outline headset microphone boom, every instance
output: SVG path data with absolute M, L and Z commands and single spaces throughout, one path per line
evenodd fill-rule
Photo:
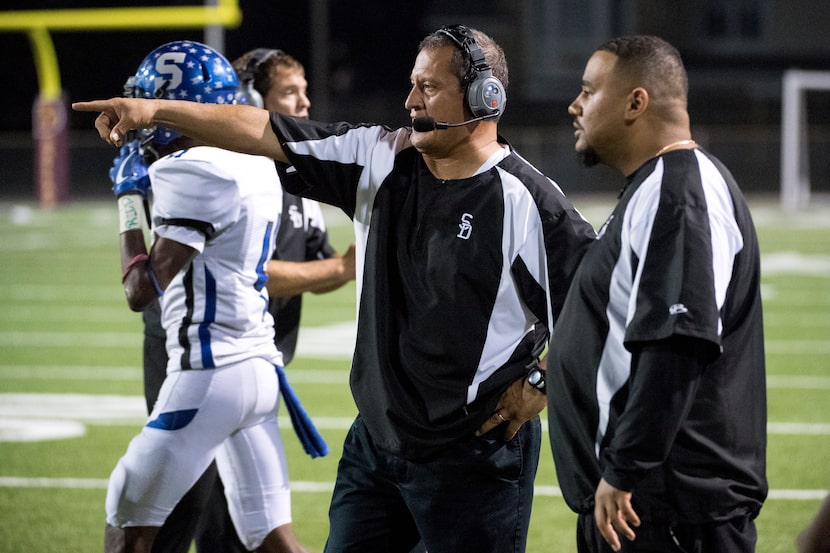
M 437 121 L 431 117 L 417 117 L 412 120 L 412 127 L 415 132 L 428 132 L 434 130 L 447 129 L 453 127 L 458 127 L 467 125 L 476 122 L 496 117 L 498 114 L 493 115 L 482 116 L 458 123 L 452 123 Z

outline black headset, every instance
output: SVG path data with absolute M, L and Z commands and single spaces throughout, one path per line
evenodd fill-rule
M 273 57 L 281 55 L 283 51 L 275 49 L 258 48 L 254 50 L 245 68 L 238 75 L 240 82 L 238 98 L 237 102 L 264 108 L 264 101 L 260 93 L 255 89 L 254 84 L 257 73 L 261 65 Z
M 470 71 L 464 77 L 462 84 L 466 86 L 466 97 L 468 106 L 474 117 L 491 118 L 499 117 L 503 112 L 506 101 L 506 90 L 502 83 L 492 74 L 492 70 L 486 62 L 483 54 L 476 42 L 471 29 L 463 25 L 456 24 L 442 27 L 438 32 L 443 34 L 450 38 L 453 43 L 464 52 L 470 61 Z

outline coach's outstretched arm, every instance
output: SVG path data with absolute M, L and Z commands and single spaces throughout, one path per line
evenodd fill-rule
M 102 139 L 117 146 L 122 145 L 126 133 L 131 130 L 162 126 L 174 129 L 184 135 L 206 144 L 240 152 L 268 157 L 284 162 L 288 161 L 271 127 L 268 112 L 251 106 L 237 105 L 203 104 L 189 101 L 129 98 L 113 98 L 106 100 L 73 103 L 72 108 L 77 111 L 100 112 L 94 124 Z

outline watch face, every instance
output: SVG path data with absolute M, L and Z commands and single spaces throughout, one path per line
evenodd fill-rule
M 529 383 L 534 386 L 538 385 L 542 379 L 542 373 L 538 370 L 534 370 L 529 374 L 528 379 Z

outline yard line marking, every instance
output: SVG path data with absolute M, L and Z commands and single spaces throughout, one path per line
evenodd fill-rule
M 356 321 L 347 321 L 319 327 L 301 327 L 299 334 L 296 350 L 296 357 L 330 359 L 352 359 L 356 337 Z
M 804 423 L 782 422 L 768 422 L 767 428 L 768 434 L 793 435 L 830 435 L 830 424 L 826 423 Z
M 85 489 L 107 489 L 108 479 L 78 478 L 13 477 L 0 477 L 0 487 L 13 488 Z M 828 494 L 828 490 L 792 489 L 782 489 L 778 490 L 769 490 L 768 499 L 785 500 L 811 501 L 824 499 Z M 335 482 L 296 481 L 290 481 L 291 492 L 302 493 L 332 493 Z M 557 486 L 543 485 L 534 485 L 534 496 L 562 497 L 561 489 Z
M 77 489 L 107 489 L 108 479 L 76 478 L 16 477 L 0 477 L 0 487 L 15 488 L 64 488 Z
M 24 365 L 0 365 L 0 379 L 66 380 L 125 381 L 139 381 L 144 377 L 141 367 L 117 366 Z M 343 369 L 293 369 L 289 367 L 287 373 L 291 384 L 304 383 L 346 385 L 349 381 L 349 367 L 345 365 Z M 830 389 L 830 377 L 801 375 L 767 375 L 767 387 L 771 389 Z
M 140 396 L 98 395 L 85 394 L 3 393 L 0 397 L 0 417 L 5 419 L 58 420 L 74 420 L 79 422 L 115 425 L 141 423 L 147 419 L 145 399 Z
M 795 500 L 821 500 L 828 496 L 828 490 L 808 490 L 786 489 L 780 490 L 770 490 L 768 494 L 768 499 Z
M 807 274 L 825 277 L 830 273 L 830 256 L 822 255 L 808 255 L 793 251 L 783 251 L 761 255 L 761 275 L 767 275 L 787 273 L 802 274 Z
M 0 379 L 68 380 L 123 381 L 140 381 L 143 377 L 142 367 L 116 366 L 24 365 L 0 365 Z M 321 384 L 346 385 L 349 381 L 349 367 L 345 365 L 343 369 L 313 369 L 309 368 L 297 369 L 288 368 L 287 373 L 291 384 L 302 384 L 306 383 Z M 802 375 L 767 375 L 767 388 L 772 389 L 830 389 L 830 377 Z
M 108 479 L 82 478 L 59 478 L 37 477 L 0 477 L 0 487 L 11 488 L 37 488 L 80 489 L 106 489 L 108 485 Z M 331 493 L 334 488 L 334 482 L 291 481 L 290 485 L 293 492 L 310 493 Z
M 102 425 L 122 425 L 143 424 L 148 418 L 144 397 L 138 396 L 76 394 L 12 393 L 0 393 L 0 425 L 4 421 L 34 420 L 43 422 L 49 420 L 62 421 L 69 420 Z M 319 429 L 348 429 L 355 417 L 312 417 Z M 291 427 L 290 417 L 280 417 L 280 426 Z
M 56 347 L 115 348 L 127 348 L 139 351 L 142 345 L 143 336 L 141 332 L 97 332 L 91 330 L 87 332 L 44 332 L 40 330 L 31 331 L 0 331 L 0 347 L 37 347 L 41 348 Z M 296 356 L 311 359 L 333 359 L 350 360 L 353 355 L 356 332 L 356 327 L 353 320 L 319 327 L 302 327 L 296 350 Z
M 64 421 L 75 421 L 86 424 L 107 425 L 140 425 L 147 421 L 145 402 L 141 396 L 77 394 L 5 393 L 0 393 L 0 442 L 3 436 L 20 436 L 26 421 L 34 421 L 33 431 L 41 435 L 47 430 L 49 421 L 56 421 L 56 439 L 66 432 L 60 423 Z M 770 421 L 767 426 L 768 433 L 779 435 L 830 435 L 830 423 L 814 422 L 780 422 Z M 335 417 L 311 416 L 318 428 L 326 430 L 345 430 L 351 426 L 355 416 Z M 291 428 L 290 417 L 279 416 L 280 428 Z M 542 427 L 546 429 L 546 421 L 542 420 Z M 20 441 L 15 438 L 8 441 Z
M 143 379 L 143 371 L 141 367 L 114 367 L 22 365 L 0 365 L 0 380 L 7 379 L 21 379 L 50 380 L 63 379 L 67 380 L 124 381 L 138 381 Z M 349 367 L 340 370 L 334 369 L 287 369 L 288 379 L 292 384 L 299 383 L 332 384 L 347 385 L 349 381 Z
M 292 493 L 296 492 L 305 493 L 331 493 L 334 489 L 334 482 L 322 482 L 300 481 L 290 481 L 289 484 Z
M 534 485 L 534 496 L 562 497 L 561 489 L 557 486 L 543 485 Z
M 80 437 L 86 435 L 86 427 L 82 422 L 70 420 L 56 420 L 52 419 L 40 420 L 0 417 L 0 442 L 35 442 Z
M 830 377 L 812 376 L 803 376 L 795 375 L 791 376 L 779 375 L 767 375 L 767 387 L 779 389 L 830 389 Z
M 0 331 L 0 347 L 40 347 L 127 348 L 141 350 L 142 336 L 140 332 L 115 332 L 105 333 L 92 331 L 84 332 L 4 331 Z M 355 340 L 355 330 L 353 321 L 320 327 L 303 327 L 300 332 L 296 355 L 306 359 L 352 360 Z M 765 344 L 766 352 L 772 354 L 803 355 L 830 355 L 830 340 L 767 340 Z

